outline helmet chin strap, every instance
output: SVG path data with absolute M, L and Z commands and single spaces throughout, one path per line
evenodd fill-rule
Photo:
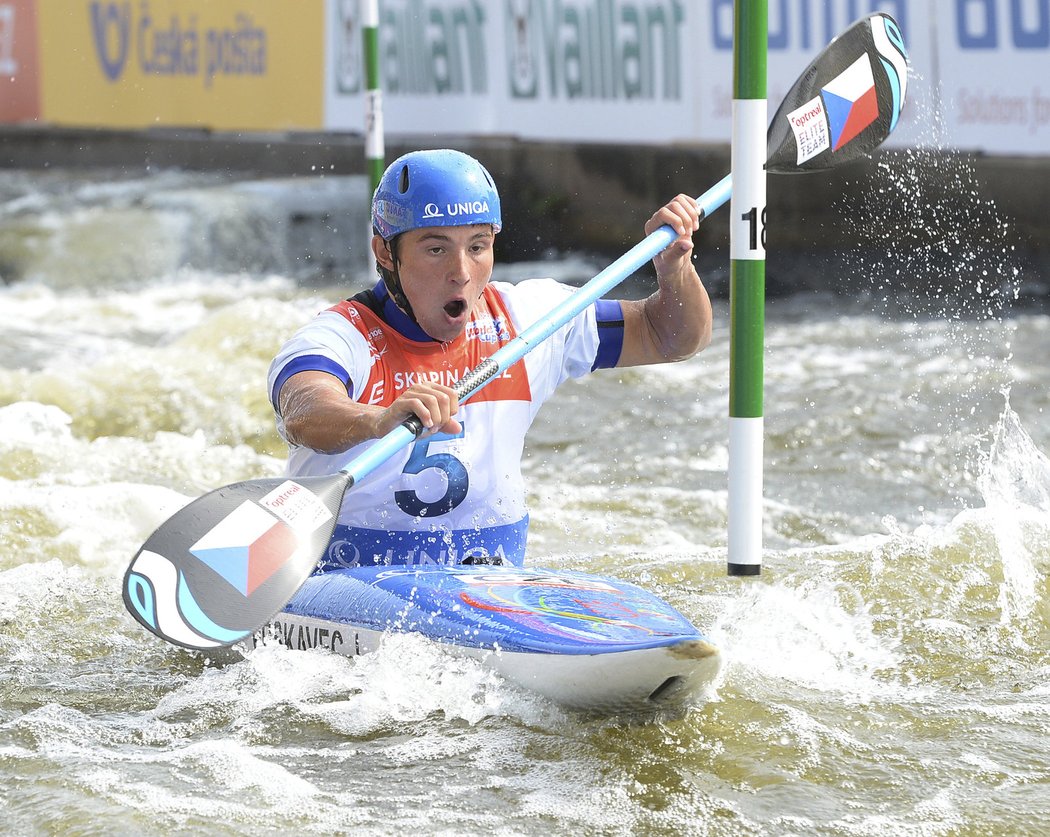
M 384 240 L 383 244 L 386 248 L 386 252 L 391 254 L 391 266 L 394 270 L 389 270 L 383 267 L 378 258 L 376 260 L 376 268 L 386 287 L 386 292 L 391 295 L 395 305 L 404 312 L 406 316 L 422 329 L 416 316 L 416 312 L 412 310 L 412 305 L 401 286 L 401 274 L 399 270 L 397 251 L 397 235 L 388 241 Z M 374 230 L 377 235 L 379 230 Z
M 383 278 L 389 294 L 395 303 L 410 319 L 414 323 L 422 328 L 418 321 L 403 289 L 399 274 L 399 261 L 396 254 L 396 250 L 391 241 L 388 245 L 393 269 L 384 271 Z

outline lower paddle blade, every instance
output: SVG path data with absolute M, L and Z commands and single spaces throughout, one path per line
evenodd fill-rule
M 162 524 L 141 547 L 124 576 L 123 597 L 126 608 L 147 630 L 176 645 L 199 650 L 231 645 L 248 637 L 280 611 L 317 565 L 330 539 L 350 477 L 341 471 L 333 475 L 307 478 L 250 480 L 220 488 L 193 501 Z
M 869 155 L 897 126 L 907 90 L 907 53 L 899 27 L 891 16 L 879 13 L 871 15 L 856 23 L 829 44 L 798 79 L 775 114 L 767 135 L 767 170 L 779 173 L 795 173 L 826 168 Z

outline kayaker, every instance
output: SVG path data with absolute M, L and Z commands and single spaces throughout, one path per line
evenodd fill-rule
M 712 326 L 711 302 L 692 262 L 692 235 L 699 225 L 695 199 L 680 194 L 654 213 L 644 226 L 646 234 L 667 223 L 680 233 L 671 246 L 654 259 L 659 288 L 645 300 L 599 300 L 461 405 L 451 386 L 461 377 L 573 291 L 549 278 L 510 283 L 490 282 L 494 261 L 494 241 L 502 226 L 500 199 L 491 175 L 475 158 L 447 148 L 408 153 L 390 164 L 374 194 L 372 249 L 380 279 L 375 287 L 329 308 L 295 333 L 272 361 L 267 383 L 280 435 L 289 443 L 288 475 L 293 476 L 332 474 L 414 413 L 428 430 L 415 443 L 391 458 L 346 493 L 336 529 L 319 569 L 376 564 L 523 563 L 528 523 L 521 461 L 526 433 L 538 410 L 561 382 L 603 368 L 634 366 L 687 359 L 709 344 Z

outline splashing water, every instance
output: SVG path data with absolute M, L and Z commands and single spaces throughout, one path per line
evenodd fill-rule
M 1003 624 L 1018 623 L 1030 618 L 1039 604 L 1039 569 L 1045 570 L 1050 548 L 1032 549 L 1032 545 L 1050 544 L 1050 460 L 1038 449 L 1008 404 L 996 426 L 987 463 L 979 484 L 991 520 L 1002 563 L 1003 578 L 1000 600 Z

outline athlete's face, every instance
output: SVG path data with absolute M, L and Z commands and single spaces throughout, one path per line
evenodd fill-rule
M 433 227 L 411 230 L 401 235 L 397 248 L 399 274 L 403 290 L 422 329 L 435 340 L 446 342 L 459 336 L 464 330 L 471 312 L 491 276 L 494 260 L 493 254 L 494 234 L 490 225 L 479 224 L 467 226 Z M 379 248 L 389 260 L 389 254 L 379 241 Z M 392 269 L 392 262 L 384 267 Z

